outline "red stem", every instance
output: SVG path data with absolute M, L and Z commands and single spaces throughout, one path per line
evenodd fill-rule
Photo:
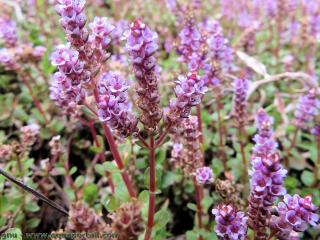
M 217 98 L 217 109 L 218 121 L 218 125 L 219 143 L 219 154 L 222 161 L 223 166 L 224 168 L 224 170 L 226 173 L 228 169 L 227 164 L 227 160 L 225 156 L 223 141 L 223 126 L 221 117 L 220 108 L 220 100 L 221 99 Z
M 46 116 L 39 100 L 33 93 L 32 88 L 29 83 L 27 79 L 26 79 L 23 74 L 19 69 L 18 74 L 19 72 L 20 77 L 23 82 L 27 87 L 30 94 L 36 107 L 40 113 L 43 117 L 45 121 L 46 124 L 50 123 L 49 122 Z
M 168 133 L 172 126 L 172 123 L 169 123 L 164 132 L 162 132 L 162 133 L 158 139 L 157 138 L 156 145 L 157 147 L 161 145 L 163 142 Z
M 243 184 L 245 184 L 247 182 L 248 178 L 248 162 L 246 158 L 245 151 L 245 147 L 243 141 L 244 131 L 243 127 L 239 127 L 239 141 L 241 154 L 243 166 L 244 167 Z
M 97 137 L 97 134 L 94 128 L 94 124 L 92 122 L 88 122 L 88 126 L 90 130 L 92 136 L 95 144 L 99 149 L 101 146 Z M 107 171 L 106 170 L 106 174 L 108 181 L 109 185 L 111 188 L 112 193 L 114 193 L 115 189 L 110 173 Z M 104 151 L 102 148 L 102 152 L 99 153 L 100 162 L 103 163 L 105 162 L 105 159 L 103 151 Z
M 72 140 L 72 135 L 68 138 L 67 145 L 67 156 L 64 166 L 66 170 L 66 179 L 67 183 L 74 191 L 75 192 L 76 192 L 76 188 L 74 184 L 74 182 L 70 174 L 70 170 L 69 172 L 70 167 L 69 163 L 70 159 L 70 151 Z
M 143 138 L 140 134 L 140 132 L 137 136 L 139 140 L 140 140 L 142 144 L 145 148 L 149 149 L 149 145 L 148 144 Z
M 124 182 L 131 197 L 132 198 L 136 198 L 137 196 L 132 183 L 128 174 L 125 170 L 125 167 L 123 163 L 116 144 L 114 140 L 113 136 L 108 126 L 104 123 L 102 124 L 105 134 L 105 136 L 107 139 L 110 149 L 111 152 L 118 167 L 121 171 L 121 175 Z
M 121 175 L 124 182 L 129 193 L 131 198 L 136 198 L 137 196 L 136 192 L 128 174 L 125 170 L 125 167 L 123 163 L 116 144 L 112 134 L 109 128 L 106 124 L 107 123 L 102 123 L 106 139 L 107 139 L 110 149 L 111 152 L 116 163 L 118 167 L 121 171 Z M 94 91 L 94 96 L 97 103 L 99 98 L 97 88 L 95 88 Z M 95 112 L 94 109 L 93 112 Z M 91 110 L 90 106 L 89 107 Z
M 201 109 L 200 105 L 199 103 L 196 107 L 196 109 L 198 120 L 198 130 L 200 134 L 199 137 L 199 141 L 201 145 L 203 145 L 203 141 L 202 128 L 202 124 Z
M 149 182 L 149 207 L 148 216 L 147 229 L 145 235 L 144 240 L 149 240 L 151 239 L 153 224 L 154 226 L 155 203 L 155 191 L 156 187 L 155 168 L 155 144 L 154 137 L 150 135 L 150 142 L 149 147 L 150 145 L 149 160 L 149 165 L 150 169 L 149 174 L 150 178 Z
M 200 230 L 202 227 L 202 208 L 201 204 L 202 196 L 201 191 L 202 193 L 202 187 L 201 187 L 198 185 L 196 180 L 194 176 L 192 178 L 196 194 L 196 199 L 197 211 L 198 227 Z M 202 236 L 200 236 L 199 235 L 198 240 L 202 240 Z
M 318 176 L 319 178 L 318 174 L 320 165 L 320 138 L 318 135 L 317 138 L 317 160 L 313 170 L 314 172 L 314 185 L 316 188 L 318 181 Z

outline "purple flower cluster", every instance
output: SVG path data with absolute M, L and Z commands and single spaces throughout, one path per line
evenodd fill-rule
M 65 110 L 70 113 L 75 113 L 76 108 L 77 104 L 79 104 L 84 100 L 85 96 L 85 92 L 82 88 L 80 84 L 78 85 L 72 85 L 70 79 L 64 74 L 60 72 L 56 72 L 52 77 L 49 90 L 50 90 L 50 98 L 61 108 Z
M 217 31 L 217 32 L 210 35 L 207 40 L 207 43 L 210 50 L 211 55 L 211 59 L 217 62 L 221 62 L 223 61 L 226 54 L 227 46 L 227 41 L 224 37 L 221 31 Z
M 317 112 L 320 107 L 320 102 L 317 96 L 315 89 L 311 89 L 308 93 L 307 95 L 301 97 L 299 100 L 295 113 L 295 120 L 294 124 L 300 129 L 308 129 L 308 125 L 312 122 Z
M 270 117 L 262 108 L 258 110 L 258 112 L 256 116 L 256 123 L 258 130 L 258 134 L 255 135 L 253 139 L 255 143 L 253 150 L 255 156 L 265 156 L 276 152 L 278 145 L 273 136 L 273 132 L 272 127 L 274 121 L 272 117 Z
M 39 133 L 40 128 L 38 124 L 33 123 L 22 127 L 21 126 L 20 133 L 21 131 L 20 138 L 21 142 L 23 145 L 28 147 L 33 145 L 35 143 L 40 132 Z
M 76 105 L 81 104 L 85 97 L 85 93 L 83 87 L 82 89 L 82 84 L 88 83 L 90 79 L 90 73 L 84 69 L 84 62 L 78 59 L 79 53 L 75 50 L 70 49 L 68 46 L 60 45 L 56 49 L 51 56 L 51 61 L 54 66 L 57 66 L 59 71 L 53 75 L 52 80 L 50 86 L 50 98 L 56 102 L 58 106 L 68 111 L 73 112 Z
M 249 216 L 249 225 L 258 233 L 260 237 L 259 239 L 266 239 L 266 222 L 271 213 L 271 207 L 277 198 L 278 197 L 284 195 L 286 191 L 282 184 L 287 172 L 282 166 L 280 162 L 280 155 L 276 152 L 277 144 L 273 138 L 272 125 L 272 118 L 266 114 L 264 110 L 260 109 L 257 115 L 257 123 L 259 131 L 257 135 L 253 138 L 257 145 L 254 148 L 254 152 L 252 156 L 252 171 L 249 173 L 251 178 L 250 183 L 249 210 L 248 212 Z
M 72 45 L 76 47 L 80 47 L 84 45 L 87 41 L 89 36 L 87 32 L 84 27 L 86 23 L 86 17 L 83 12 L 85 4 L 85 0 L 58 0 L 56 6 L 55 6 L 57 13 L 61 16 L 60 23 L 65 30 L 67 35 L 68 39 Z
M 195 116 L 190 116 L 187 118 L 183 119 L 181 127 L 182 136 L 183 142 L 182 142 L 184 149 L 183 158 L 183 162 L 182 166 L 187 173 L 193 176 L 196 172 L 196 170 L 203 166 L 203 155 L 199 141 L 199 135 L 201 134 L 198 129 L 198 118 Z
M 288 239 L 289 236 L 292 235 L 292 232 L 302 232 L 307 229 L 309 224 L 312 226 L 316 226 L 319 220 L 319 215 L 315 213 L 317 208 L 312 202 L 312 196 L 307 196 L 303 198 L 296 194 L 293 196 L 286 194 L 284 197 L 283 202 L 280 202 L 277 207 L 277 216 L 273 215 L 270 222 L 270 226 L 276 233 L 279 239 Z
M 165 117 L 168 122 L 174 123 L 178 121 L 183 118 L 187 118 L 190 114 L 192 107 L 200 104 L 203 95 L 206 91 L 205 82 L 195 73 L 190 73 L 185 77 L 180 75 L 178 78 L 177 84 L 174 90 L 175 92 L 176 98 L 170 100 L 170 104 L 168 108 L 165 109 Z
M 234 96 L 233 100 L 234 108 L 234 113 L 236 117 L 237 122 L 239 127 L 243 127 L 245 123 L 245 119 L 246 115 L 245 111 L 246 109 L 246 99 L 249 86 L 249 81 L 245 78 L 237 78 L 234 83 Z
M 137 19 L 130 25 L 130 29 L 127 36 L 127 40 L 126 49 L 131 59 L 135 76 L 138 83 L 136 89 L 138 96 L 137 105 L 143 111 L 139 118 L 139 120 L 143 123 L 146 130 L 151 133 L 157 132 L 158 123 L 162 117 L 162 111 L 159 106 L 160 98 L 158 88 L 158 66 L 154 55 L 158 48 L 157 40 L 158 36 L 155 32 L 151 31 L 148 26 L 139 19 Z
M 208 184 L 213 182 L 213 173 L 211 168 L 209 167 L 201 167 L 196 170 L 195 175 L 197 183 L 202 185 L 204 184 Z
M 203 66 L 205 59 L 205 58 L 201 52 L 201 47 L 203 43 L 203 40 L 201 34 L 199 30 L 192 19 L 191 17 L 187 22 L 185 27 L 183 28 L 179 34 L 180 42 L 178 48 L 178 53 L 182 56 L 178 59 L 182 62 L 188 64 L 189 71 L 198 71 Z
M 312 128 L 311 133 L 315 136 L 320 139 L 320 123 L 317 124 Z
M 18 37 L 17 30 L 15 22 L 9 19 L 0 19 L 0 38 L 1 38 L 3 42 L 5 47 L 10 48 L 10 47 L 14 47 L 17 45 Z
M 0 157 L 1 161 L 5 160 L 9 160 L 13 152 L 13 150 L 11 146 L 12 145 L 0 144 Z
M 172 161 L 175 166 L 183 169 L 185 173 L 196 178 L 199 177 L 199 184 L 201 182 L 206 183 L 212 180 L 213 175 L 211 169 L 207 168 L 203 168 L 203 155 L 200 144 L 199 139 L 199 135 L 201 134 L 198 129 L 198 118 L 195 116 L 189 116 L 188 118 L 184 118 L 175 130 L 176 131 L 171 132 L 171 136 L 173 143 L 173 148 L 171 152 Z
M 241 240 L 245 239 L 246 234 L 247 230 L 247 221 L 248 219 L 242 211 L 236 211 L 233 206 L 229 205 L 219 205 L 219 206 L 213 209 L 212 210 L 212 214 L 215 215 L 216 226 L 215 229 L 216 234 L 222 239 L 235 240 Z
M 14 53 L 8 49 L 4 48 L 0 49 L 0 64 L 7 70 L 13 70 L 17 68 L 17 62 L 16 62 L 14 57 Z
M 69 46 L 61 45 L 59 45 L 53 53 L 52 52 L 51 59 L 52 65 L 57 66 L 58 69 L 60 73 L 65 75 L 70 81 L 71 85 L 78 85 L 81 83 L 88 83 L 90 80 L 90 72 L 88 71 L 84 68 L 85 64 L 85 62 L 81 61 L 79 58 L 79 52 L 70 48 Z
M 128 86 L 125 80 L 118 73 L 110 72 L 108 73 L 104 73 L 100 79 L 98 84 L 98 88 L 99 94 L 97 103 L 99 119 L 103 122 L 108 122 L 111 127 L 119 132 L 121 136 L 126 137 L 135 132 L 137 132 L 137 119 L 133 114 L 131 110 L 131 106 L 128 100 L 127 92 Z
M 94 48 L 103 50 L 108 48 L 111 41 L 111 33 L 114 31 L 115 27 L 111 24 L 110 23 L 107 18 L 103 17 L 95 17 L 93 22 L 90 23 L 89 26 L 92 32 L 90 36 L 90 41 L 92 44 Z

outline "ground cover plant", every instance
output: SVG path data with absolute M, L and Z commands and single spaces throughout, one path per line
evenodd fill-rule
M 131 0 L 13 0 L 0 3 L 0 239 L 151 239 L 224 240 L 320 239 L 319 203 L 320 199 L 320 100 L 319 76 L 320 1 L 316 0 Z

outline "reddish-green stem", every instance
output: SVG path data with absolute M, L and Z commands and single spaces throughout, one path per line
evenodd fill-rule
M 201 229 L 202 227 L 202 208 L 201 204 L 202 198 L 202 187 L 198 185 L 195 177 L 193 176 L 192 178 L 196 194 L 196 198 L 197 212 L 198 228 Z M 198 240 L 202 240 L 202 236 L 200 236 L 199 235 Z
M 172 123 L 169 123 L 164 132 L 162 132 L 162 133 L 159 137 L 156 142 L 156 145 L 157 147 L 161 145 L 169 132 L 172 126 Z
M 66 160 L 64 166 L 66 170 L 66 179 L 67 183 L 74 191 L 75 193 L 76 191 L 76 187 L 72 178 L 70 174 L 70 164 L 69 166 L 70 158 L 70 152 L 72 140 L 72 135 L 68 138 L 67 145 L 67 149 L 66 151 L 67 155 Z
M 121 175 L 124 182 L 131 197 L 131 198 L 135 198 L 137 197 L 136 192 L 128 174 L 125 170 L 125 167 L 123 163 L 116 144 L 112 134 L 108 126 L 104 123 L 102 125 L 104 130 L 105 136 L 108 142 L 110 149 L 111 152 L 118 167 L 121 171 Z
M 228 169 L 227 164 L 227 161 L 224 150 L 223 137 L 223 127 L 221 115 L 220 110 L 220 101 L 218 97 L 217 99 L 217 109 L 218 121 L 218 125 L 219 143 L 219 154 L 222 161 L 222 162 L 224 169 L 225 173 Z
M 244 130 L 243 126 L 240 126 L 239 129 L 239 140 L 241 156 L 244 169 L 243 180 L 244 185 L 247 182 L 248 178 L 248 162 L 246 158 L 245 151 L 245 146 L 243 141 L 244 135 Z
M 316 139 L 317 145 L 317 160 L 314 167 L 313 171 L 314 175 L 314 186 L 316 187 L 318 182 L 318 178 L 319 178 L 318 174 L 320 166 L 320 138 L 318 135 Z
M 132 182 L 126 170 L 119 153 L 118 148 L 113 137 L 112 133 L 106 123 L 102 123 L 103 128 L 104 130 L 105 136 L 108 142 L 110 150 L 117 165 L 117 166 L 121 172 L 121 176 L 125 184 L 131 198 L 135 198 L 138 196 L 137 195 Z M 97 88 L 95 88 L 94 91 L 94 95 L 96 102 L 99 99 L 98 94 Z M 87 104 L 86 106 L 92 111 L 96 114 L 95 110 L 90 107 L 91 106 Z
M 27 79 L 25 77 L 22 71 L 19 70 L 18 72 L 20 76 L 21 79 L 28 89 L 29 92 L 31 96 L 36 107 L 40 113 L 43 117 L 45 121 L 46 124 L 50 123 L 49 122 L 47 118 L 43 109 L 39 100 L 33 93 L 32 88 L 29 83 Z
M 197 116 L 198 120 L 198 130 L 200 134 L 199 137 L 199 141 L 202 146 L 203 142 L 202 127 L 201 107 L 199 103 L 196 107 Z
M 90 130 L 94 142 L 97 147 L 100 148 L 101 146 L 97 137 L 97 134 L 94 128 L 94 124 L 92 122 L 88 122 L 88 126 Z M 106 172 L 106 174 L 108 181 L 109 185 L 111 188 L 112 193 L 114 193 L 115 188 L 110 174 L 107 170 Z M 101 163 L 105 162 L 104 151 L 103 147 L 101 151 L 99 154 L 100 161 Z
M 147 229 L 145 235 L 144 240 L 150 240 L 152 235 L 152 229 L 154 224 L 155 204 L 155 192 L 156 188 L 155 161 L 155 149 L 156 145 L 155 144 L 154 137 L 150 135 L 149 154 L 149 207 L 148 214 Z

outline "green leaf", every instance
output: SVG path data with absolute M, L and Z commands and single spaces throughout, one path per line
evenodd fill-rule
M 104 205 L 106 209 L 110 212 L 112 212 L 119 208 L 120 204 L 120 203 L 116 197 L 115 196 L 111 196 Z
M 66 169 L 63 167 L 56 167 L 55 169 L 59 175 L 66 175 Z
M 120 172 L 119 168 L 116 166 L 114 162 L 106 162 L 102 164 L 104 165 L 103 166 L 105 171 L 108 171 L 112 173 L 116 173 Z
M 165 227 L 169 220 L 170 216 L 170 214 L 168 210 L 166 209 L 162 209 L 160 210 L 155 214 L 154 219 L 155 217 L 154 227 L 155 231 Z
M 166 188 L 172 185 L 177 181 L 177 177 L 176 173 L 169 171 L 168 171 L 164 173 L 162 180 L 162 188 Z
M 307 186 L 311 186 L 312 185 L 314 181 L 313 177 L 313 173 L 307 170 L 304 170 L 301 176 L 301 179 L 303 183 Z
M 37 202 L 29 202 L 25 204 L 25 209 L 30 212 L 36 212 L 40 210 L 40 207 L 35 203 Z
M 1 234 L 1 238 L 0 239 L 3 240 L 22 240 L 22 233 L 20 229 L 16 228 L 12 228 L 8 229 L 4 234 Z
M 77 171 L 77 168 L 78 167 L 74 166 L 70 169 L 69 174 L 72 175 Z
M 84 184 L 85 180 L 84 176 L 81 175 L 76 178 L 75 182 L 74 182 L 76 187 L 79 188 Z
M 192 203 L 188 203 L 187 205 L 187 209 L 188 208 L 196 212 L 198 211 L 197 208 L 196 204 Z
M 40 222 L 40 219 L 34 218 L 30 219 L 29 219 L 26 224 L 26 228 L 27 227 L 32 229 L 33 228 L 39 227 L 38 226 Z
M 64 191 L 66 194 L 68 198 L 71 202 L 75 200 L 75 194 L 72 188 L 68 186 L 66 186 L 62 189 L 64 189 Z
M 208 212 L 207 211 L 209 208 L 213 203 L 213 199 L 209 196 L 206 196 L 202 199 L 201 204 L 204 212 Z
M 186 239 L 189 240 L 198 240 L 198 234 L 194 231 L 187 231 L 186 235 Z
M 285 186 L 288 191 L 293 190 L 296 188 L 299 183 L 299 182 L 296 178 L 289 176 L 287 176 L 284 181 Z
M 95 167 L 95 171 L 102 176 L 106 175 L 105 174 L 105 170 L 103 165 L 101 164 L 96 164 Z
M 96 185 L 92 183 L 84 187 L 83 191 L 83 195 L 84 201 L 88 203 L 88 204 L 92 204 L 96 199 L 98 195 L 98 190 Z

